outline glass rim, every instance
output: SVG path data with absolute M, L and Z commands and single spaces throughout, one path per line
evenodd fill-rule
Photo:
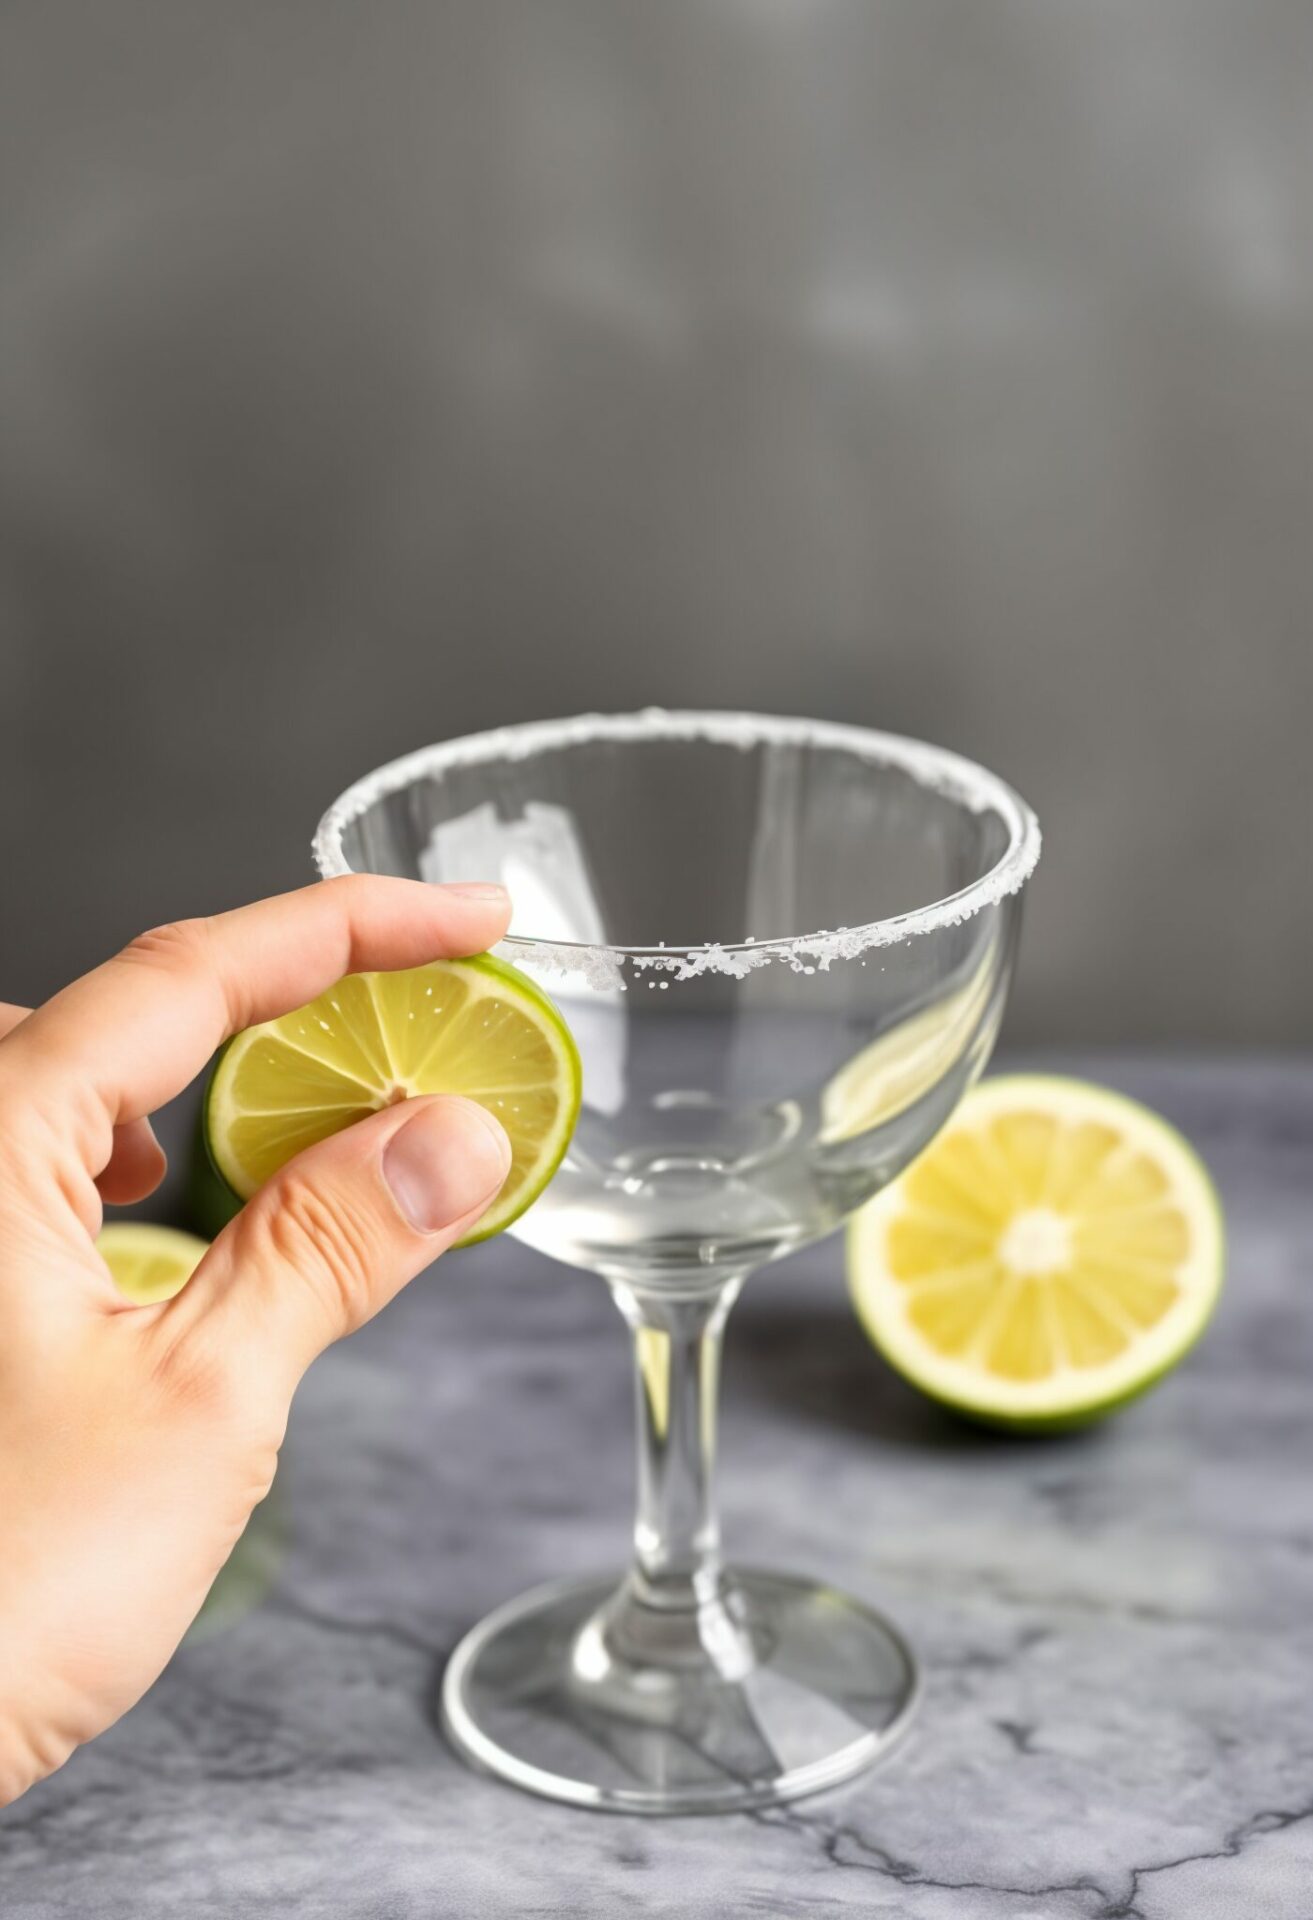
M 676 971 L 683 978 L 702 971 L 741 973 L 774 958 L 823 965 L 964 921 L 1020 890 L 1035 869 L 1042 845 L 1037 815 L 1014 788 L 984 767 L 953 751 L 910 737 L 845 723 L 729 710 L 671 710 L 652 708 L 633 713 L 593 714 L 509 725 L 429 745 L 393 759 L 352 783 L 323 814 L 313 839 L 313 860 L 322 879 L 354 873 L 341 850 L 344 831 L 374 804 L 423 777 L 502 760 L 512 763 L 591 742 L 701 741 L 745 750 L 759 745 L 810 746 L 846 751 L 872 764 L 897 767 L 928 789 L 976 813 L 992 811 L 1007 827 L 1008 843 L 997 861 L 967 886 L 920 907 L 855 926 L 731 943 L 706 942 L 657 946 L 565 941 L 508 933 L 498 945 L 503 950 L 535 953 L 566 966 L 588 957 Z

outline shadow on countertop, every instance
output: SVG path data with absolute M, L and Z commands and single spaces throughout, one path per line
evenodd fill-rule
M 1066 1451 L 1086 1449 L 1096 1441 L 1097 1426 L 1063 1434 L 1017 1435 L 977 1425 L 936 1404 L 905 1383 L 872 1348 L 847 1300 L 817 1297 L 809 1301 L 771 1296 L 769 1277 L 759 1281 L 755 1297 L 751 1288 L 730 1319 L 725 1342 L 725 1395 L 733 1403 L 763 1406 L 901 1447 L 944 1454 L 1032 1454 L 1038 1446 Z

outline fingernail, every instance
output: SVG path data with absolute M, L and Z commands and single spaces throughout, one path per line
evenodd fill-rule
M 478 901 L 501 901 L 507 899 L 507 890 L 502 884 L 492 883 L 470 882 L 472 883 L 448 883 L 444 890 L 450 894 Z
M 383 1154 L 383 1174 L 399 1208 L 415 1229 L 432 1234 L 448 1227 L 493 1198 L 509 1171 L 511 1152 L 505 1133 L 495 1119 L 474 1101 L 446 1097 L 421 1109 L 393 1135 Z

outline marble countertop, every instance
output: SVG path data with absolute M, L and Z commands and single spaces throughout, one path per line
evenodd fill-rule
M 822 1575 L 887 1607 L 915 1640 L 928 1685 L 916 1729 L 882 1767 L 841 1793 L 750 1816 L 659 1821 L 591 1815 L 536 1801 L 465 1770 L 434 1731 L 431 1711 L 438 1663 L 479 1613 L 536 1581 L 620 1564 L 630 1505 L 629 1386 L 623 1328 L 601 1285 L 506 1241 L 453 1258 L 312 1372 L 298 1399 L 274 1501 L 214 1613 L 128 1718 L 0 1819 L 0 1911 L 6 1920 L 234 1920 L 275 1914 L 303 1920 L 666 1915 L 692 1920 L 850 1912 L 922 1920 L 1311 1920 L 1313 1894 L 1313 1063 L 1165 1061 L 1064 1060 L 1147 1099 L 1185 1127 L 1213 1166 L 1227 1206 L 1230 1280 L 1215 1327 L 1175 1379 L 1100 1431 L 1030 1443 L 989 1438 L 954 1424 L 892 1379 L 863 1343 L 845 1301 L 837 1242 L 812 1249 L 751 1283 L 728 1328 L 720 1494 L 730 1555 Z

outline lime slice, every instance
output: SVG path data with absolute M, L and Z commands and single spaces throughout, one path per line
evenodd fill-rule
M 1021 1076 L 990 1080 L 969 1093 L 943 1131 L 901 1177 L 855 1216 L 848 1231 L 848 1273 L 853 1300 L 872 1340 L 899 1373 L 929 1395 L 986 1422 L 1016 1427 L 1049 1428 L 1081 1424 L 1138 1395 L 1178 1362 L 1209 1320 L 1223 1276 L 1223 1232 L 1219 1201 L 1207 1171 L 1182 1136 L 1147 1108 L 1102 1088 L 1055 1077 Z
M 486 1107 L 504 1126 L 512 1147 L 512 1166 L 499 1196 L 464 1244 L 488 1238 L 516 1220 L 544 1189 L 566 1151 L 581 1105 L 581 1069 L 575 1042 L 550 999 L 520 971 L 486 954 L 405 971 L 350 975 L 305 1007 L 237 1035 L 220 1055 L 210 1082 L 204 1114 L 205 1141 L 217 1172 L 243 1202 L 298 1152 L 406 1096 L 441 1093 L 468 1096 Z
M 208 1242 L 188 1233 L 153 1224 L 136 1222 L 117 1222 L 103 1227 L 95 1243 L 120 1291 L 139 1305 L 167 1299 L 179 1292 L 208 1250 Z

